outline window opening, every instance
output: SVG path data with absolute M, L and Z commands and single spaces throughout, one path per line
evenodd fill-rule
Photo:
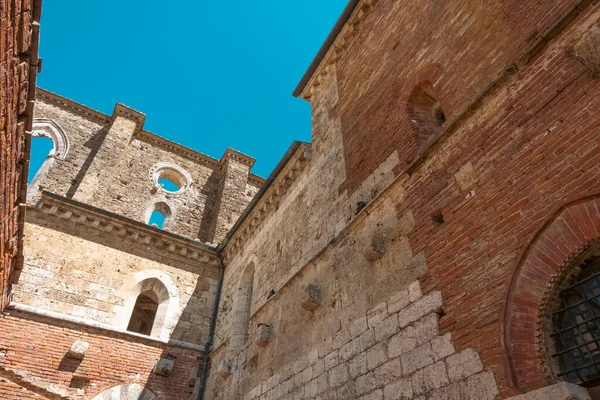
M 414 131 L 417 144 L 420 147 L 426 145 L 430 138 L 434 137 L 442 132 L 442 125 L 446 122 L 447 118 L 437 98 L 433 85 L 429 81 L 425 81 L 414 88 L 408 99 L 407 110 L 407 114 Z
M 152 212 L 150 219 L 148 223 L 149 225 L 154 226 L 160 229 L 162 229 L 163 228 L 166 217 L 160 211 L 156 210 Z
M 128 331 L 134 332 L 146 335 L 150 335 L 154 324 L 158 308 L 158 300 L 156 295 L 153 291 L 149 290 L 140 294 L 137 299 L 127 328 Z
M 52 139 L 48 137 L 42 136 L 35 136 L 37 137 L 32 137 L 31 144 L 30 160 L 29 164 L 28 179 L 28 184 L 32 182 L 33 179 L 44 163 L 49 156 L 53 153 L 54 149 L 54 143 Z
M 164 229 L 166 223 L 171 215 L 171 211 L 169 207 L 166 203 L 162 202 L 158 202 L 153 205 L 153 210 L 149 215 L 147 223 L 152 226 L 154 226 L 160 229 Z
M 181 187 L 181 185 L 170 179 L 166 177 L 159 177 L 158 182 L 162 187 L 163 190 L 174 193 L 179 191 Z
M 554 305 L 555 311 L 551 314 L 552 324 L 551 337 L 554 341 L 555 346 L 552 358 L 557 361 L 560 367 L 557 376 L 572 383 L 588 387 L 600 386 L 600 256 L 591 260 L 580 265 L 572 278 L 566 282 L 556 297 Z

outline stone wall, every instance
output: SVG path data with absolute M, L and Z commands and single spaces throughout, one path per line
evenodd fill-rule
M 3 1 L 0 7 L 0 80 L 1 84 L 0 97 L 0 311 L 10 300 L 10 286 L 13 279 L 12 272 L 15 268 L 20 268 L 22 263 L 22 225 L 24 213 L 19 204 L 24 202 L 27 172 L 28 148 L 29 141 L 26 132 L 31 129 L 33 101 L 37 68 L 37 49 L 39 26 L 35 21 L 39 21 L 41 2 L 32 0 Z
M 138 384 L 148 389 L 159 399 L 185 399 L 189 397 L 199 364 L 203 358 L 201 352 L 153 341 L 149 339 L 84 326 L 24 312 L 13 311 L 0 318 L 0 328 L 3 333 L 0 339 L 0 395 L 10 393 L 2 399 L 89 399 L 123 383 Z M 167 377 L 152 371 L 160 358 L 167 358 L 174 361 L 171 373 Z M 89 346 L 82 360 L 66 355 L 76 341 L 86 342 Z M 107 397 L 122 400 L 134 397 Z
M 46 91 L 39 90 L 35 110 L 34 135 L 51 137 L 55 142 L 55 152 L 47 160 L 32 183 L 29 195 L 31 203 L 35 203 L 42 191 L 46 190 L 145 223 L 157 204 L 166 205 L 169 214 L 164 226 L 164 230 L 206 242 L 217 242 L 224 237 L 223 228 L 215 232 L 214 226 L 218 220 L 235 221 L 264 180 L 248 173 L 255 160 L 229 149 L 223 159 L 232 159 L 231 153 L 239 156 L 229 163 L 243 165 L 241 175 L 229 178 L 224 163 L 142 130 L 144 115 L 121 105 L 116 106 L 112 118 Z M 182 186 L 179 192 L 171 193 L 161 188 L 156 180 L 165 172 L 181 179 Z M 225 193 L 219 190 L 223 183 L 232 188 Z M 219 204 L 235 204 L 221 210 Z M 222 192 L 228 199 L 221 200 Z
M 135 301 L 139 293 L 135 291 L 136 285 L 145 280 L 155 278 L 162 282 L 168 290 L 171 302 L 162 333 L 154 335 L 166 340 L 171 339 L 200 344 L 206 342 L 218 279 L 218 270 L 216 256 L 211 260 L 193 259 L 150 243 L 144 244 L 118 234 L 116 230 L 110 233 L 34 209 L 29 209 L 25 231 L 25 261 L 19 284 L 15 286 L 14 302 L 48 311 L 108 325 L 119 330 L 126 330 Z
M 226 271 L 207 399 L 349 398 L 395 399 L 403 386 L 407 398 L 481 398 L 508 397 L 553 383 L 551 376 L 542 371 L 520 386 L 510 369 L 503 323 L 506 302 L 514 270 L 537 234 L 567 203 L 599 194 L 598 144 L 600 100 L 595 55 L 582 49 L 595 47 L 599 3 L 545 3 L 538 8 L 522 2 L 471 5 L 459 0 L 424 6 L 383 0 L 360 3 L 341 38 L 303 95 L 313 103 L 313 154 L 305 167 L 280 172 L 272 193 L 264 196 L 224 248 Z M 446 117 L 438 132 L 418 146 L 410 128 L 406 104 L 415 86 L 428 79 L 433 84 Z M 241 351 L 229 341 L 243 317 L 234 306 L 247 268 L 253 270 L 247 341 Z M 424 297 L 389 311 L 399 292 L 407 290 L 418 279 Z M 539 360 L 546 347 L 512 338 L 519 357 Z M 320 298 L 313 312 L 303 307 L 310 285 L 319 287 Z M 435 357 L 433 347 L 443 341 L 451 355 Z M 367 366 L 357 372 L 351 361 L 361 353 Z M 537 297 L 525 305 L 542 313 L 542 300 Z M 430 336 L 409 334 L 428 325 Z M 424 307 L 425 299 L 437 299 L 436 307 Z M 413 27 L 408 36 L 392 27 Z M 353 325 L 366 320 L 359 333 L 353 334 Z M 426 310 L 413 319 L 406 317 L 417 310 Z M 389 351 L 405 345 L 407 353 Z M 359 200 L 368 205 L 357 210 Z

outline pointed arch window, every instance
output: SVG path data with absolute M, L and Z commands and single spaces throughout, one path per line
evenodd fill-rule
M 432 138 L 442 133 L 443 125 L 446 121 L 446 116 L 438 99 L 431 81 L 424 81 L 415 87 L 412 91 L 408 99 L 407 110 L 409 121 L 415 133 L 415 139 L 418 147 L 421 148 L 427 145 L 428 141 Z
M 132 310 L 127 327 L 127 331 L 153 336 L 159 336 L 165 324 L 170 298 L 168 290 L 164 284 L 159 279 L 153 278 L 149 278 L 139 283 L 136 288 L 139 292 Z

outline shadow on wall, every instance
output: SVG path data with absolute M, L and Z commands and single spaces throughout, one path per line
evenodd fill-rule
M 202 187 L 201 192 L 202 195 L 205 199 L 205 204 L 200 223 L 200 229 L 198 233 L 198 240 L 205 243 L 215 241 L 210 235 L 212 220 L 217 217 L 213 215 L 217 205 L 216 203 L 218 194 L 210 188 L 218 187 L 219 179 L 219 173 L 217 170 L 213 170 L 207 180 L 206 184 Z

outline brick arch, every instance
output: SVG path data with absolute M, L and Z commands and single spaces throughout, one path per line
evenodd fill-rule
M 543 315 L 546 298 L 556 280 L 569 265 L 570 261 L 584 250 L 593 242 L 600 238 L 600 196 L 596 195 L 572 202 L 562 207 L 541 229 L 528 246 L 513 273 L 504 308 L 503 343 L 507 378 L 517 390 L 524 392 L 548 385 L 547 366 L 541 332 Z

